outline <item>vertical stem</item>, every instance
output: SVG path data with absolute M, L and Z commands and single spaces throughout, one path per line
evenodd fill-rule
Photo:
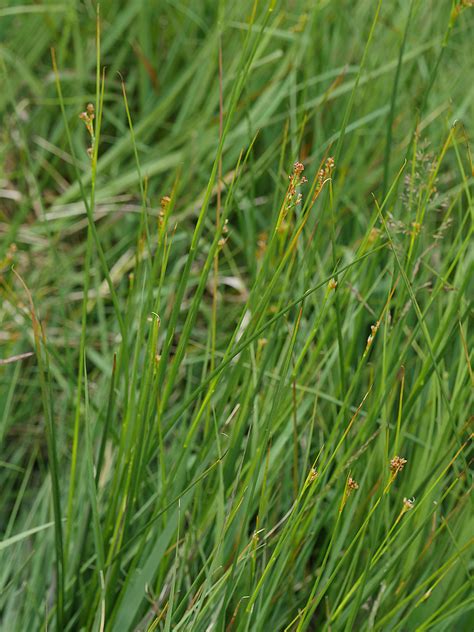
M 387 126 L 385 150 L 384 163 L 383 191 L 382 196 L 383 200 L 387 191 L 389 172 L 391 151 L 393 122 L 395 114 L 396 100 L 401 72 L 404 51 L 407 39 L 408 31 L 412 16 L 414 3 L 414 0 L 411 0 L 408 14 L 403 36 L 402 42 L 400 47 L 398 61 L 392 91 L 390 109 L 388 117 Z
M 214 258 L 213 277 L 213 291 L 212 314 L 211 345 L 211 372 L 215 367 L 216 336 L 217 324 L 217 311 L 218 289 L 218 261 L 219 251 L 217 250 Z M 222 61 L 222 43 L 220 35 L 219 37 L 218 61 L 219 77 L 219 142 L 221 142 L 223 130 L 223 83 L 222 78 L 223 74 Z M 221 215 L 222 173 L 222 152 L 218 161 L 217 184 L 216 222 L 216 232 L 220 233 Z

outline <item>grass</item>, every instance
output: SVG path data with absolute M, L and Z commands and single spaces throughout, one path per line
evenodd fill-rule
M 473 3 L 281 0 L 129 2 L 71 2 L 12 4 L 0 9 L 1 114 L 0 239 L 1 292 L 0 429 L 0 626 L 2 630 L 221 631 L 470 630 L 473 615 L 471 474 L 473 210 L 472 122 L 474 118 L 471 54 Z

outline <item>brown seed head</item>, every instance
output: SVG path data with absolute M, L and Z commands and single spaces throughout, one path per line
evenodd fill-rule
M 371 333 L 367 339 L 366 350 L 367 351 L 368 349 L 372 344 L 375 337 L 380 326 L 380 322 L 378 321 L 374 324 L 376 325 L 371 325 Z
M 349 477 L 347 484 L 347 492 L 349 493 L 358 489 L 359 487 L 358 483 L 351 477 Z
M 403 500 L 404 510 L 407 511 L 413 509 L 415 501 L 415 498 L 410 499 L 408 498 L 404 498 Z
M 160 204 L 162 209 L 165 210 L 166 210 L 169 205 L 171 201 L 171 198 L 168 196 L 163 196 L 161 199 Z
M 396 474 L 403 469 L 404 465 L 408 462 L 405 458 L 398 456 L 396 456 L 391 459 L 390 464 L 390 468 L 393 473 Z

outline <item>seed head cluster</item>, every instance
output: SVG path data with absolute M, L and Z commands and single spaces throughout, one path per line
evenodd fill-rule
M 167 195 L 166 195 L 161 198 L 160 204 L 160 208 L 161 206 L 158 216 L 160 225 L 163 223 L 167 213 L 169 207 L 171 202 L 171 198 Z
M 366 349 L 366 353 L 370 347 L 371 346 L 380 326 L 380 322 L 378 321 L 374 324 L 376 325 L 371 325 L 371 333 L 368 338 L 367 340 Z
M 323 188 L 326 182 L 331 179 L 333 170 L 335 166 L 334 158 L 328 157 L 321 168 L 319 170 L 317 174 L 315 188 L 312 200 L 313 202 L 317 199 Z
M 396 456 L 391 459 L 390 464 L 390 469 L 394 475 L 398 474 L 403 468 L 407 462 L 408 461 L 404 458 L 399 456 Z
M 171 202 L 171 198 L 168 196 L 166 195 L 161 198 L 160 205 L 163 212 L 167 212 L 166 211 L 169 206 Z
M 222 234 L 223 236 L 219 239 L 218 244 L 218 245 L 221 250 L 226 243 L 228 239 L 229 228 L 228 223 L 228 219 L 225 219 L 224 223 L 222 227 Z
M 297 186 L 307 183 L 307 178 L 302 174 L 304 170 L 304 165 L 298 161 L 294 163 L 293 171 L 289 177 L 290 183 L 288 188 L 287 197 L 287 204 L 290 205 L 294 203 L 299 203 L 302 198 L 301 194 L 297 194 Z
M 351 477 L 349 477 L 347 484 L 347 492 L 348 494 L 352 492 L 353 491 L 357 491 L 355 490 L 359 489 L 359 484 Z
M 359 485 L 353 477 L 349 477 L 347 481 L 342 501 L 340 507 L 339 511 L 341 512 L 344 508 L 347 502 L 350 495 L 355 491 L 359 490 Z
M 414 508 L 415 498 L 404 498 L 403 501 L 404 511 L 408 511 Z
M 323 167 L 319 170 L 318 175 L 318 188 L 321 189 L 326 181 L 330 178 L 335 165 L 333 157 L 328 157 Z
M 307 183 L 307 178 L 303 175 L 304 165 L 298 161 L 294 163 L 292 172 L 289 176 L 289 184 L 285 198 L 281 209 L 277 227 L 277 232 L 282 233 L 288 229 L 289 225 L 286 219 L 291 210 L 302 202 L 302 194 L 298 190 L 299 186 Z
M 95 139 L 94 126 L 93 122 L 95 118 L 95 109 L 93 104 L 89 103 L 86 107 L 86 110 L 79 114 L 79 118 L 85 123 L 87 131 L 89 132 L 91 139 L 91 146 L 87 150 L 88 155 L 92 158 L 94 147 Z

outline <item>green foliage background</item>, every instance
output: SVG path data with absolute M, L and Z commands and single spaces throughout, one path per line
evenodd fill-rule
M 472 516 L 469 415 L 472 408 L 472 123 L 474 119 L 473 16 L 469 1 L 221 0 L 108 1 L 73 1 L 0 4 L 0 272 L 1 276 L 0 335 L 0 625 L 3 630 L 325 630 L 469 630 L 472 619 Z M 93 138 L 79 117 L 89 103 L 94 104 Z M 295 173 L 294 162 L 303 162 L 306 184 Z M 407 460 L 402 468 L 390 461 L 397 456 Z

